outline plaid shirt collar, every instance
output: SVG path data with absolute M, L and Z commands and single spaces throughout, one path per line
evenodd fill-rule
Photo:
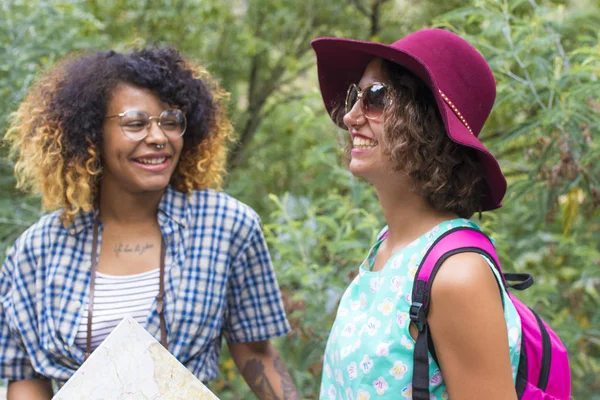
M 167 217 L 175 222 L 185 229 L 189 224 L 189 211 L 187 205 L 187 199 L 188 195 L 186 193 L 182 193 L 174 189 L 169 185 L 166 189 L 162 197 L 158 207 L 159 212 L 163 213 Z M 98 210 L 94 210 L 89 212 L 82 212 L 77 214 L 72 222 L 69 226 L 70 233 L 75 236 L 79 235 L 81 232 L 91 228 L 98 213 Z

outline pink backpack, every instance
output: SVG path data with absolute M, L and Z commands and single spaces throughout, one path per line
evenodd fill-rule
M 428 250 L 416 273 L 412 294 L 412 304 L 410 310 L 411 321 L 415 323 L 419 330 L 414 352 L 413 385 L 413 400 L 430 400 L 429 387 L 429 369 L 428 350 L 436 357 L 427 322 L 428 309 L 432 283 L 439 268 L 447 257 L 462 252 L 475 252 L 484 255 L 492 262 L 503 277 L 505 287 L 523 291 L 534 283 L 530 274 L 503 274 L 493 245 L 490 239 L 479 230 L 463 227 L 459 227 L 448 231 L 439 237 Z M 526 400 L 568 400 L 570 396 L 570 372 L 567 351 L 555 333 L 535 312 L 509 293 L 509 296 L 521 318 L 522 330 L 521 355 L 517 375 L 515 388 L 519 399 Z M 507 282 L 518 282 L 513 285 Z

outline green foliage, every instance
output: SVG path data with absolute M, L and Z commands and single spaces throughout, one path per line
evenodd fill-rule
M 306 399 L 317 398 L 323 350 L 339 299 L 383 223 L 375 193 L 365 182 L 357 181 L 343 166 L 344 133 L 333 126 L 323 108 L 309 39 L 319 36 L 345 36 L 390 42 L 413 30 L 434 25 L 457 31 L 482 51 L 492 67 L 498 84 L 496 107 L 481 137 L 499 159 L 510 185 L 502 210 L 485 214 L 481 223 L 496 239 L 504 269 L 533 272 L 537 283 L 520 297 L 539 310 L 568 346 L 572 364 L 574 399 L 590 399 L 600 391 L 600 247 L 600 166 L 594 161 L 599 158 L 600 66 L 600 3 L 596 0 L 496 0 L 397 2 L 386 0 L 349 0 L 341 2 L 276 0 L 237 1 L 197 0 L 59 0 L 11 0 L 0 5 L 0 127 L 4 132 L 7 119 L 39 72 L 70 51 L 121 50 L 147 45 L 173 45 L 208 68 L 231 94 L 229 112 L 240 138 L 232 158 L 226 191 L 254 207 L 260 213 L 294 332 L 275 342 Z M 3 157 L 0 164 L 0 251 L 41 214 L 38 200 L 15 192 L 11 160 Z M 222 399 L 248 398 L 248 391 L 229 356 L 224 353 L 221 377 L 210 384 Z

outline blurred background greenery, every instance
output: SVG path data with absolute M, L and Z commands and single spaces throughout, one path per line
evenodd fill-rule
M 11 114 L 38 74 L 72 51 L 123 50 L 149 45 L 174 45 L 186 55 L 207 67 L 230 93 L 229 112 L 239 138 L 232 151 L 226 191 L 255 208 L 260 213 L 294 332 L 276 342 L 305 399 L 317 399 L 323 351 L 338 301 L 383 222 L 374 192 L 365 182 L 354 179 L 341 162 L 344 134 L 330 122 L 321 103 L 310 39 L 320 36 L 343 36 L 390 43 L 413 30 L 434 25 L 462 34 L 484 54 L 494 70 L 499 90 L 494 112 L 480 137 L 499 159 L 510 185 L 502 209 L 484 214 L 480 222 L 496 239 L 504 269 L 532 272 L 537 280 L 533 288 L 520 295 L 552 325 L 570 350 L 574 399 L 600 399 L 600 163 L 600 0 L 418 0 L 304 0 L 3 0 L 0 5 L 0 132 L 4 133 Z M 3 147 L 0 160 L 0 255 L 42 212 L 39 199 L 14 190 L 13 164 Z M 252 398 L 228 355 L 224 354 L 220 378 L 209 385 L 223 399 Z

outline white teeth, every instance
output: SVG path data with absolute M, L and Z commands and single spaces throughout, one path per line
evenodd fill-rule
M 165 162 L 166 161 L 166 157 L 160 157 L 158 158 L 141 158 L 137 160 L 139 162 L 143 164 L 153 165 L 157 164 L 161 164 Z
M 377 142 L 373 140 L 359 137 L 355 136 L 353 139 L 353 146 L 356 147 L 364 147 L 362 148 L 375 147 L 377 144 Z

